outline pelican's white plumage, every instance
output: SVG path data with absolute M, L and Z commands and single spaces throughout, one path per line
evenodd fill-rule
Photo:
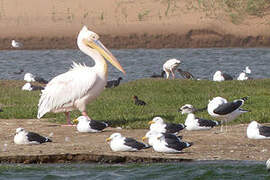
M 172 73 L 172 77 L 173 79 L 175 78 L 175 74 L 174 73 L 177 67 L 180 65 L 181 61 L 176 59 L 170 59 L 166 61 L 163 65 L 163 70 L 166 72 L 167 78 L 168 79 L 170 75 L 170 73 Z
M 70 124 L 69 112 L 75 109 L 81 110 L 83 116 L 88 116 L 86 112 L 86 104 L 94 99 L 103 91 L 107 81 L 107 64 L 103 57 L 104 57 L 110 62 L 117 68 L 124 73 L 126 72 L 124 70 L 116 59 L 104 45 L 98 40 L 99 36 L 95 33 L 88 30 L 85 25 L 80 32 L 77 39 L 77 44 L 80 50 L 89 56 L 95 61 L 95 65 L 92 67 L 90 67 L 73 62 L 72 68 L 67 72 L 59 75 L 55 77 L 50 81 L 42 92 L 39 102 L 38 106 L 39 108 L 37 117 L 40 118 L 45 114 L 49 112 L 65 112 L 67 119 L 68 123 Z
M 270 173 L 270 157 L 266 162 L 266 168 Z

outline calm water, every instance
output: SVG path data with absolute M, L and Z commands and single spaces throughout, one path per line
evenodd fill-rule
M 44 179 L 52 180 L 59 179 L 78 179 L 82 180 L 87 179 L 113 179 L 117 180 L 122 179 L 158 179 L 172 179 L 241 179 L 245 180 L 264 179 L 270 178 L 270 172 L 267 172 L 265 168 L 264 162 L 238 161 L 209 161 L 207 162 L 189 162 L 173 164 L 143 164 L 113 165 L 82 164 L 68 164 L 46 165 L 0 165 L 0 179 L 16 179 L 21 180 Z
M 172 58 L 182 59 L 183 61 L 181 68 L 190 72 L 198 78 L 205 79 L 211 79 L 216 70 L 221 70 L 237 77 L 242 70 L 248 65 L 252 69 L 252 78 L 270 78 L 270 72 L 268 70 L 270 66 L 270 48 L 212 48 L 208 49 L 136 49 L 112 50 L 112 52 L 118 59 L 128 74 L 124 77 L 125 81 L 149 77 L 154 73 L 160 73 L 163 64 L 167 59 Z M 72 61 L 84 63 L 88 65 L 93 65 L 93 61 L 81 52 L 78 50 L 20 50 L 16 51 L 1 51 L 0 58 L 0 79 L 23 79 L 24 74 L 27 72 L 37 75 L 49 80 L 53 77 L 61 73 L 65 72 L 71 67 Z M 116 69 L 109 65 L 109 79 L 113 79 L 123 75 Z M 13 72 L 19 71 L 19 69 L 24 69 L 24 73 L 19 75 L 15 75 Z

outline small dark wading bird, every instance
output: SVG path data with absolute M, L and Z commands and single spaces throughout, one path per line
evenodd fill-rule
M 76 119 L 72 121 L 74 122 L 72 123 L 77 124 L 77 130 L 80 132 L 100 132 L 107 127 L 108 127 L 108 124 L 106 123 L 93 120 L 91 120 L 87 117 L 85 116 L 81 116 Z
M 113 133 L 110 137 L 105 140 L 110 143 L 110 147 L 112 150 L 113 151 L 138 151 L 142 149 L 146 149 L 151 147 L 147 145 L 132 138 L 123 137 L 120 133 Z
M 89 30 L 84 26 L 79 33 L 77 39 L 77 44 L 80 50 L 93 59 L 96 64 L 92 67 L 91 67 L 73 62 L 73 66 L 69 71 L 59 75 L 53 78 L 46 86 L 41 95 L 38 106 L 38 113 L 37 118 L 40 118 L 49 112 L 55 112 L 53 113 L 63 112 L 65 113 L 68 125 L 71 125 L 70 115 L 70 111 L 77 109 L 81 112 L 82 115 L 88 117 L 86 110 L 86 105 L 96 99 L 104 89 L 106 85 L 107 81 L 108 73 L 108 66 L 105 60 L 106 58 L 114 66 L 125 74 L 125 71 L 117 60 L 105 46 L 99 40 L 99 35 Z
M 192 105 L 188 104 L 187 104 L 183 106 L 179 109 L 179 112 L 182 112 L 182 114 L 188 114 L 186 119 L 185 122 L 186 129 L 191 131 L 194 130 L 208 130 L 218 125 L 220 125 L 220 122 L 211 120 L 204 119 L 196 117 L 194 113 L 201 110 L 199 110 L 195 109 Z
M 247 130 L 247 137 L 251 139 L 270 139 L 270 127 L 268 126 L 266 126 L 262 125 L 255 121 L 253 121 L 248 125 Z
M 145 104 L 147 103 L 142 100 L 138 99 L 138 97 L 137 96 L 133 96 L 133 98 L 135 101 L 134 100 L 135 105 L 143 106 L 147 105 Z
M 244 113 L 249 112 L 248 110 L 244 110 L 240 108 L 248 98 L 249 97 L 245 97 L 240 99 L 234 100 L 233 102 L 229 102 L 224 98 L 220 97 L 216 97 L 209 101 L 207 108 L 207 110 L 209 114 L 210 115 L 221 120 L 221 130 L 220 130 L 222 133 L 222 125 L 225 123 L 227 123 L 235 119 L 240 115 Z M 227 130 L 227 125 L 226 128 Z
M 40 144 L 48 142 L 52 142 L 52 140 L 46 137 L 44 137 L 34 132 L 28 132 L 22 128 L 21 127 L 16 129 L 16 133 L 14 137 L 14 143 L 17 144 L 21 144 L 19 145 L 26 144 Z
M 184 79 L 195 79 L 195 78 L 190 72 L 184 71 L 181 69 L 177 69 L 177 70 Z
M 113 80 L 107 81 L 107 83 L 105 87 L 108 88 L 112 88 L 117 87 L 120 83 L 120 82 L 122 79 L 122 77 L 120 77 L 116 80 Z
M 185 125 L 180 123 L 181 124 L 169 123 L 165 123 L 163 119 L 160 117 L 154 117 L 153 120 L 148 123 L 150 126 L 150 131 L 155 131 L 163 133 L 168 133 L 177 134 L 186 127 Z
M 166 73 L 164 70 L 162 70 L 160 76 L 159 74 L 155 74 L 155 73 L 150 77 L 152 78 L 164 78 L 164 77 Z
M 18 71 L 12 73 L 18 75 L 19 75 L 23 73 L 24 71 L 25 70 L 21 69 Z

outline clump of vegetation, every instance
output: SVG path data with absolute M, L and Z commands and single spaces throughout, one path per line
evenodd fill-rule
M 270 83 L 270 79 L 266 79 L 243 81 L 236 81 L 216 82 L 205 80 L 198 81 L 177 79 L 175 80 L 153 79 L 141 79 L 132 82 L 124 83 L 115 88 L 107 89 L 92 103 L 87 106 L 88 113 L 90 117 L 96 120 L 105 121 L 114 127 L 119 126 L 133 128 L 144 128 L 148 127 L 147 122 L 155 116 L 162 116 L 166 121 L 175 122 L 184 122 L 186 117 L 177 111 L 179 107 L 185 104 L 191 104 L 198 108 L 204 107 L 208 104 L 208 100 L 218 96 L 224 97 L 229 101 L 247 96 L 250 96 L 243 108 L 252 111 L 242 115 L 231 123 L 248 123 L 253 120 L 260 122 L 269 122 L 270 113 L 269 109 Z M 21 81 L 0 81 L 0 106 L 3 110 L 0 114 L 0 118 L 16 118 L 25 119 L 36 118 L 40 91 L 22 91 L 21 86 L 25 83 Z M 48 113 L 43 117 L 59 123 L 66 123 L 64 113 Z M 134 105 L 133 96 L 136 95 L 148 104 L 142 107 Z M 209 119 L 214 119 L 206 112 L 202 112 L 198 116 Z M 80 111 L 73 111 L 71 114 L 72 118 L 80 116 Z

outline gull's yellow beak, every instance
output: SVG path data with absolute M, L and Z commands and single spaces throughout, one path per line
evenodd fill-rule
M 145 136 L 141 138 L 143 139 L 142 140 L 144 141 L 148 138 Z
M 106 142 L 112 141 L 111 140 L 111 138 L 106 138 Z
M 98 40 L 93 41 L 89 41 L 85 39 L 83 39 L 83 43 L 89 46 L 94 49 L 95 49 L 106 59 L 114 66 L 119 70 L 125 74 L 126 74 L 125 70 L 122 67 L 119 62 L 105 46 Z
M 149 126 L 150 124 L 154 124 L 156 122 L 152 121 L 150 121 L 148 122 Z
M 78 122 L 78 119 L 74 119 L 72 122 L 74 123 L 72 124 L 78 124 L 79 120 Z

